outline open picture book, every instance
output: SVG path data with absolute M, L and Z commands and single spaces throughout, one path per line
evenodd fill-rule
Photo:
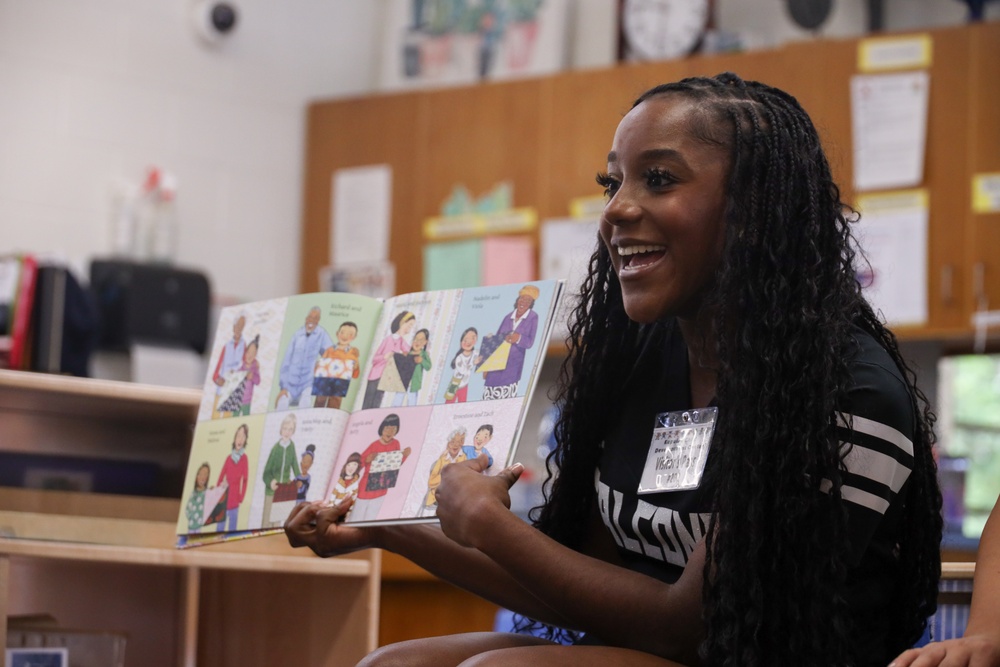
M 443 466 L 486 454 L 491 465 L 485 474 L 494 474 L 510 463 L 547 348 L 563 286 L 562 281 L 537 281 L 528 283 L 406 294 L 382 300 L 346 293 L 313 293 L 228 307 L 221 311 L 196 423 L 177 524 L 178 548 L 278 532 L 297 503 L 354 497 L 346 522 L 365 524 L 436 521 L 435 493 Z

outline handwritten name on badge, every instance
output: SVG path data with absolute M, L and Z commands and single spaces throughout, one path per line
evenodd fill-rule
M 637 493 L 641 494 L 696 489 L 700 485 L 715 426 L 717 407 L 660 414 L 657 418 L 658 427 L 654 429 L 647 458 L 642 473 Z

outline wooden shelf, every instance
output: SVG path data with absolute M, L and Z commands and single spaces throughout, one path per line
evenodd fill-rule
M 332 559 L 318 559 L 310 551 L 291 549 L 283 533 L 181 550 L 175 548 L 179 497 L 151 497 L 0 487 L 0 644 L 5 644 L 7 615 L 50 613 L 64 626 L 85 630 L 111 630 L 127 634 L 126 665 L 159 666 L 209 664 L 267 665 L 297 663 L 334 666 L 356 662 L 378 645 L 380 552 L 374 550 Z M 0 406 L 4 413 L 4 429 L 0 430 L 0 452 L 146 461 L 183 475 L 200 400 L 200 391 L 0 370 Z

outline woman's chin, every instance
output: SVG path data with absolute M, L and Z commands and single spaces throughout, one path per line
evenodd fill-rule
M 661 319 L 668 314 L 662 303 L 657 302 L 651 299 L 636 297 L 631 298 L 623 295 L 623 303 L 626 314 L 631 321 L 641 324 L 647 324 L 655 322 Z

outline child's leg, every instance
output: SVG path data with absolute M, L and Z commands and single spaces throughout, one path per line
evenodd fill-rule
M 327 407 L 338 409 L 340 408 L 342 403 L 343 397 L 339 396 L 334 396 L 329 398 L 328 402 Z
M 398 407 L 402 406 L 406 395 L 404 392 L 395 392 L 392 407 Z

